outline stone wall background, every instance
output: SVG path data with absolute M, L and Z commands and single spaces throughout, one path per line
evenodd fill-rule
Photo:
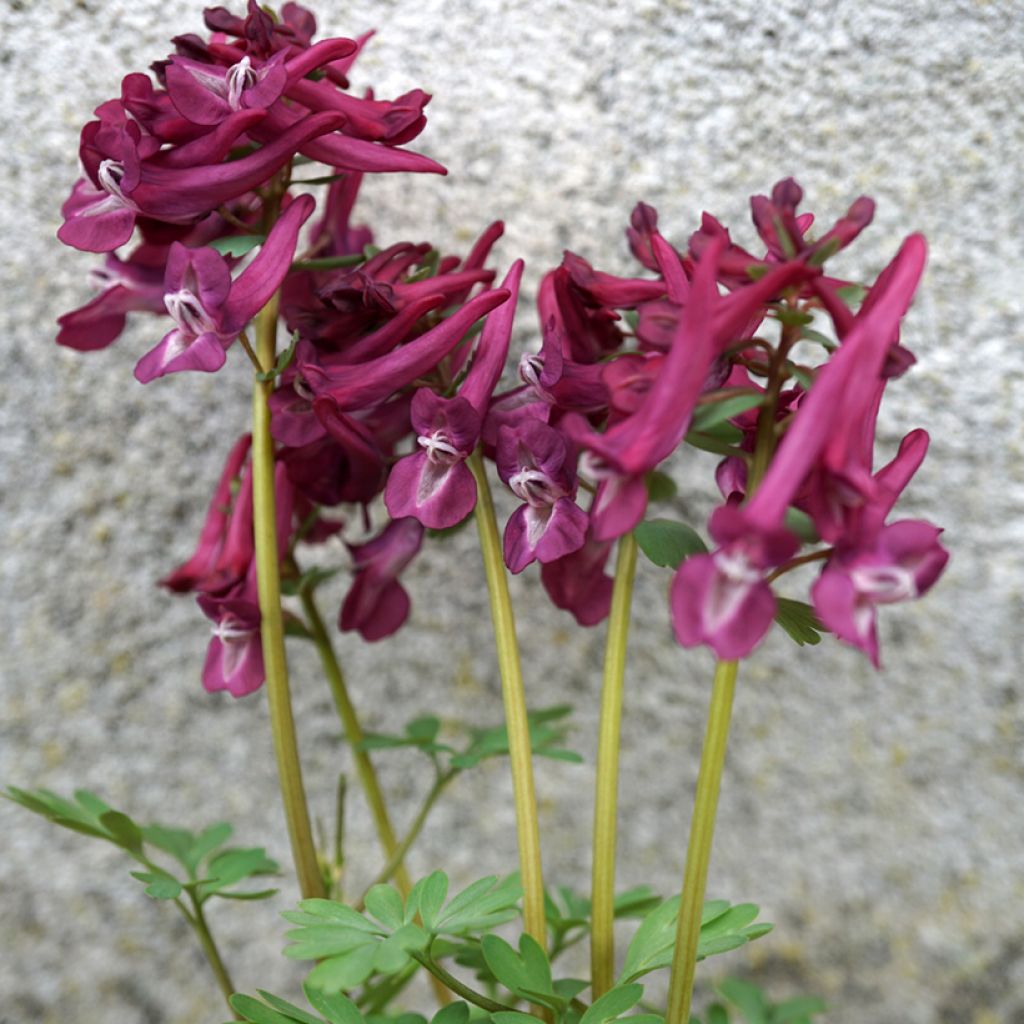
M 708 208 L 749 241 L 746 197 L 793 173 L 826 223 L 863 191 L 878 199 L 877 222 L 845 258 L 850 275 L 876 273 L 909 230 L 923 230 L 931 242 L 931 267 L 904 334 L 920 365 L 890 390 L 881 437 L 890 447 L 914 425 L 930 429 L 934 447 L 902 508 L 943 524 L 954 560 L 926 602 L 889 609 L 883 618 L 884 673 L 834 642 L 800 651 L 774 635 L 742 673 L 709 891 L 760 902 L 776 933 L 700 973 L 750 972 L 778 995 L 811 990 L 829 997 L 833 1024 L 988 1024 L 1024 1021 L 1024 870 L 1022 649 L 1024 498 L 1021 172 L 1024 8 L 1012 2 L 731 2 L 358 1 L 317 7 L 323 35 L 381 30 L 353 77 L 389 96 L 419 85 L 436 94 L 418 145 L 451 168 L 448 179 L 402 177 L 368 182 L 359 211 L 384 240 L 429 238 L 452 251 L 498 215 L 508 224 L 499 259 L 527 258 L 529 287 L 520 308 L 518 344 L 535 342 L 535 284 L 567 246 L 613 271 L 630 266 L 622 231 L 637 198 L 657 206 L 668 235 L 681 242 Z M 57 245 L 58 210 L 75 176 L 77 130 L 96 104 L 117 92 L 120 76 L 166 54 L 169 36 L 200 28 L 199 6 L 177 0 L 6 0 L 0 8 L 4 364 L 0 385 L 2 656 L 0 782 L 97 790 L 138 817 L 195 825 L 228 817 L 240 838 L 287 860 L 263 698 L 209 698 L 197 681 L 207 630 L 193 603 L 160 592 L 152 582 L 190 552 L 226 445 L 245 423 L 248 372 L 237 354 L 216 378 L 181 375 L 141 389 L 130 368 L 155 339 L 144 317 L 111 349 L 85 358 L 52 345 L 55 316 L 83 302 L 90 258 Z M 204 965 L 169 908 L 148 903 L 118 855 L 0 802 L 0 1022 L 201 1023 L 225 1017 Z M 665 576 L 644 563 L 638 581 L 624 740 L 620 881 L 650 881 L 666 894 L 677 887 L 711 666 L 707 652 L 683 653 L 670 639 L 664 604 Z M 369 647 L 346 635 L 339 646 L 368 728 L 395 728 L 420 710 L 488 722 L 501 707 L 476 553 L 470 531 L 421 557 L 410 574 L 414 616 L 396 645 Z M 539 777 L 548 881 L 585 880 L 602 633 L 577 634 L 568 616 L 550 611 L 532 571 L 514 585 L 533 703 L 575 702 L 578 746 L 587 765 L 541 764 Z M 417 874 L 443 863 L 458 880 L 515 866 L 506 764 L 496 761 L 459 782 L 411 858 Z M 291 992 L 302 973 L 278 955 L 292 882 L 269 904 L 215 907 L 212 919 L 241 988 Z M 334 776 L 349 762 L 314 662 L 305 651 L 294 654 L 296 701 L 311 800 L 317 815 L 330 814 Z M 396 755 L 378 760 L 399 821 L 411 814 L 424 781 L 415 760 Z M 347 831 L 353 890 L 377 871 L 376 849 L 362 802 L 353 795 Z M 711 502 L 684 465 L 679 509 L 701 520 Z M 324 595 L 335 608 L 344 580 Z

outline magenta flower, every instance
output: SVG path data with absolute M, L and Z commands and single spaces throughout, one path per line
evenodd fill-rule
M 580 548 L 556 560 L 541 565 L 541 580 L 552 602 L 556 607 L 570 612 L 581 626 L 593 626 L 603 621 L 609 615 L 614 581 L 604 570 L 612 547 L 612 541 L 596 541 L 589 532 L 584 543 Z
M 410 609 L 410 598 L 398 580 L 399 575 L 420 550 L 424 527 L 412 517 L 392 520 L 379 535 L 361 545 L 349 545 L 356 574 L 352 585 L 342 604 L 338 627 L 344 631 L 357 630 L 366 641 L 377 641 L 396 632 L 407 619 Z
M 450 316 L 414 340 L 386 354 L 356 365 L 334 365 L 327 367 L 304 363 L 299 369 L 318 400 L 329 400 L 339 410 L 363 409 L 378 403 L 435 366 L 438 361 L 454 348 L 478 319 L 506 301 L 510 293 L 505 289 L 495 289 L 475 297 Z
M 62 315 L 58 320 L 60 328 L 56 343 L 81 351 L 90 351 L 106 348 L 123 332 L 127 312 L 140 311 L 166 313 L 164 302 L 164 284 L 166 249 L 161 246 L 140 245 L 126 261 L 111 254 L 107 256 L 103 267 L 91 272 L 90 278 L 102 290 L 84 306 Z
M 908 308 L 923 269 L 926 250 L 921 236 L 910 236 L 876 285 L 875 302 L 860 312 L 839 349 L 819 372 L 813 387 L 802 400 L 795 417 L 755 494 L 742 506 L 728 505 L 715 510 L 708 529 L 720 548 L 711 554 L 691 556 L 682 564 L 673 581 L 671 595 L 672 620 L 677 640 L 685 647 L 707 642 L 721 659 L 744 657 L 759 643 L 771 625 L 777 607 L 764 572 L 789 560 L 799 547 L 798 539 L 784 527 L 784 515 L 827 446 L 844 437 L 860 437 L 866 396 L 874 395 L 888 349 L 894 340 L 899 323 Z
M 585 470 L 600 483 L 590 517 L 595 540 L 611 540 L 629 531 L 641 520 L 648 500 L 644 475 L 669 455 L 682 440 L 714 354 L 713 323 L 715 292 L 716 252 L 710 249 L 698 264 L 691 296 L 681 315 L 673 345 L 658 378 L 640 409 L 632 416 L 613 425 L 603 434 L 594 433 L 584 421 L 570 417 L 566 421 L 566 430 L 579 445 L 589 450 Z
M 219 597 L 203 594 L 198 599 L 198 603 L 205 615 L 215 622 L 202 672 L 203 687 L 209 692 L 227 690 L 234 697 L 242 697 L 257 690 L 263 683 L 265 676 L 260 630 L 261 617 L 255 591 L 255 576 L 252 584 L 244 587 L 242 593 Z
M 209 507 L 196 550 L 187 561 L 162 580 L 161 584 L 176 592 L 187 592 L 195 590 L 216 590 L 236 583 L 238 578 L 226 579 L 220 574 L 221 558 L 229 532 L 239 533 L 230 529 L 241 498 L 240 482 L 251 444 L 251 435 L 245 434 L 235 444 L 230 451 Z M 248 522 L 251 533 L 251 489 L 250 485 Z
M 856 545 L 839 547 L 812 588 L 813 603 L 821 621 L 841 639 L 857 647 L 866 653 L 876 668 L 880 667 L 876 620 L 877 605 L 900 602 L 920 597 L 935 583 L 948 561 L 949 554 L 939 543 L 940 529 L 920 520 L 902 520 L 885 526 Z
M 476 448 L 493 390 L 500 378 L 508 350 L 523 266 L 522 261 L 515 261 L 500 287 L 508 296 L 505 302 L 490 314 L 482 332 L 473 363 L 457 394 L 451 398 L 443 398 L 426 389 L 420 389 L 413 399 L 411 414 L 420 450 L 402 459 L 392 468 L 385 492 L 385 502 L 392 517 L 412 516 L 428 528 L 441 529 L 456 525 L 473 510 L 476 500 L 476 485 L 465 461 Z
M 172 244 L 166 270 L 164 304 L 176 325 L 155 348 L 140 360 L 135 369 L 135 377 L 143 384 L 169 373 L 183 370 L 216 371 L 225 363 L 227 349 L 248 323 L 270 299 L 281 284 L 292 262 L 299 230 L 313 211 L 315 201 L 307 195 L 293 201 L 277 222 L 256 257 L 233 282 L 227 263 L 221 255 L 211 248 L 189 249 L 179 243 Z
M 503 427 L 498 433 L 497 464 L 499 476 L 524 503 L 511 515 L 504 532 L 504 559 L 511 572 L 519 573 L 534 561 L 552 562 L 582 548 L 587 534 L 588 516 L 574 501 L 576 487 L 575 458 L 565 437 L 555 429 L 536 420 L 526 420 L 517 428 Z
M 100 160 L 93 178 L 80 180 L 62 209 L 66 221 L 57 235 L 65 244 L 92 252 L 112 251 L 129 240 L 138 216 L 186 225 L 264 183 L 289 160 L 308 140 L 338 128 L 342 120 L 335 114 L 314 114 L 297 121 L 256 151 L 237 160 L 221 163 L 224 153 L 216 154 L 216 161 L 188 166 L 162 166 L 131 152 Z M 264 115 L 259 111 L 241 111 L 231 117 L 236 136 L 251 129 Z M 217 150 L 231 145 L 230 140 L 222 140 Z

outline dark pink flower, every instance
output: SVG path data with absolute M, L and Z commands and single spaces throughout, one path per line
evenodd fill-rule
M 499 476 L 524 503 L 510 517 L 504 532 L 504 558 L 510 572 L 519 573 L 534 561 L 552 562 L 581 548 L 587 534 L 588 516 L 574 501 L 576 489 L 575 457 L 565 437 L 555 429 L 536 420 L 526 420 L 517 428 L 503 427 L 498 433 L 497 464 Z
M 299 230 L 312 212 L 315 204 L 310 196 L 302 196 L 293 201 L 274 226 L 258 254 L 236 280 L 232 281 L 228 265 L 220 254 L 210 248 L 188 249 L 179 243 L 172 244 L 166 270 L 164 303 L 176 326 L 156 347 L 138 362 L 135 377 L 143 384 L 169 373 L 184 370 L 216 371 L 225 363 L 227 349 L 248 323 L 270 299 L 283 280 L 292 262 Z
M 841 639 L 864 651 L 876 667 L 880 667 L 876 620 L 877 605 L 900 602 L 920 597 L 936 582 L 950 556 L 938 541 L 941 530 L 926 522 L 915 520 L 902 520 L 885 526 L 859 543 L 838 549 L 812 588 L 815 609 L 821 621 Z
M 419 389 L 412 403 L 412 420 L 420 450 L 400 460 L 392 469 L 385 492 L 385 502 L 392 517 L 413 516 L 428 528 L 441 529 L 456 525 L 473 510 L 476 499 L 476 484 L 465 462 L 476 448 L 493 390 L 500 378 L 508 350 L 523 266 L 522 261 L 516 261 L 500 286 L 508 295 L 507 300 L 491 312 L 482 332 L 473 362 L 457 394 L 450 398 L 443 398 L 428 390 Z
M 392 520 L 380 534 L 364 544 L 349 546 L 356 574 L 352 585 L 342 604 L 338 627 L 344 631 L 357 630 L 366 641 L 377 641 L 396 632 L 407 619 L 410 609 L 410 599 L 397 578 L 420 550 L 424 529 L 414 518 Z

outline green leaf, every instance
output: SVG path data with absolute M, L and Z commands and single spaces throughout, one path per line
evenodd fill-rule
M 435 931 L 437 916 L 444 904 L 448 889 L 448 879 L 444 872 L 436 871 L 427 877 L 419 894 L 418 908 L 424 927 L 430 931 Z
M 860 306 L 869 291 L 865 286 L 855 283 L 851 283 L 837 289 L 837 293 L 844 303 L 852 309 Z
M 821 640 L 821 633 L 827 630 L 816 616 L 812 607 L 807 603 L 786 598 L 776 597 L 777 607 L 775 619 L 779 624 L 799 646 L 819 644 Z
M 253 997 L 244 994 L 236 993 L 229 997 L 229 1005 L 247 1021 L 253 1024 L 294 1024 L 294 1018 L 290 1018 L 264 1004 Z
M 439 933 L 456 936 L 462 936 L 482 930 L 518 915 L 517 904 L 522 895 L 522 889 L 516 874 L 500 880 L 495 876 L 488 876 L 473 883 L 450 900 L 437 919 L 436 926 Z
M 273 381 L 284 373 L 293 360 L 299 338 L 299 331 L 294 331 L 289 346 L 278 354 L 274 367 L 268 371 L 255 373 L 255 377 L 258 381 L 265 382 Z
M 633 532 L 640 548 L 650 561 L 657 565 L 676 569 L 689 555 L 707 552 L 707 547 L 694 529 L 682 523 L 660 518 L 645 521 L 639 524 Z
M 625 918 L 645 915 L 661 902 L 661 898 L 647 885 L 641 885 L 622 892 L 615 896 L 613 908 L 615 918 Z
M 491 1020 L 496 1024 L 537 1024 L 538 1018 L 528 1014 L 517 1011 L 499 1011 L 491 1014 Z
M 366 910 L 388 928 L 393 930 L 401 927 L 404 922 L 402 897 L 391 885 L 379 884 L 374 886 L 366 892 L 365 902 Z
M 528 712 L 528 720 L 531 748 L 534 755 L 581 764 L 583 758 L 576 753 L 565 749 L 561 746 L 569 728 L 559 721 L 571 713 L 571 707 L 564 705 Z M 507 730 L 504 724 L 488 729 L 471 729 L 472 741 L 464 752 L 452 757 L 450 763 L 451 767 L 462 769 L 473 767 L 485 758 L 507 755 L 509 751 Z
M 430 1024 L 467 1024 L 470 1017 L 469 1005 L 461 1001 L 455 1001 L 440 1009 L 431 1020 Z
M 303 987 L 304 993 L 308 1002 L 332 1024 L 363 1024 L 363 1017 L 355 1004 L 342 993 L 326 993 L 312 986 L 306 982 Z
M 707 1024 L 730 1024 L 728 1013 L 724 1006 L 718 1003 L 715 1003 L 708 1007 L 707 1018 Z
M 272 1009 L 276 1010 L 298 1024 L 323 1024 L 322 1020 L 289 1002 L 263 990 L 257 990 L 259 995 Z
M 224 899 L 240 901 L 255 901 L 267 899 L 277 894 L 280 890 L 276 888 L 250 891 L 234 891 L 218 890 L 215 895 L 220 899 Z
M 349 176 L 352 172 L 342 172 L 334 174 L 302 179 L 295 179 L 290 182 L 293 185 L 328 184 Z
M 812 520 L 806 513 L 794 507 L 790 507 L 786 510 L 784 522 L 786 527 L 803 541 L 811 544 L 819 542 L 820 538 Z
M 712 442 L 716 442 L 721 445 L 737 445 L 743 440 L 743 431 L 728 421 L 712 425 L 703 431 L 690 430 L 685 437 L 685 441 L 692 446 L 717 453 L 720 448 L 708 446 Z
M 628 948 L 624 967 L 618 983 L 627 984 L 654 970 L 671 966 L 680 899 L 674 897 L 665 901 L 644 919 Z M 757 936 L 748 933 L 749 923 L 759 911 L 754 904 L 742 904 L 732 907 L 725 901 L 707 901 L 704 906 L 697 951 L 698 960 L 742 946 Z
M 145 893 L 155 899 L 162 900 L 169 900 L 177 898 L 182 890 L 182 884 L 167 873 L 160 873 L 133 871 L 129 874 L 146 884 Z
M 116 844 L 135 854 L 141 854 L 143 838 L 141 829 L 126 815 L 119 811 L 109 810 L 102 814 L 99 819 L 100 823 L 106 830 Z
M 582 1016 L 580 1024 L 609 1024 L 620 1017 L 635 1005 L 642 997 L 644 990 L 643 986 L 638 984 L 629 984 L 612 988 L 594 1002 Z
M 674 480 L 665 473 L 657 470 L 652 470 L 646 474 L 645 481 L 648 492 L 649 501 L 668 501 L 678 493 L 678 488 Z
M 773 1006 L 771 1024 L 803 1024 L 813 1016 L 826 1012 L 827 1004 L 821 998 L 810 996 L 804 996 L 791 999 Z
M 833 237 L 816 249 L 810 256 L 807 261 L 808 265 L 818 267 L 824 266 L 825 262 L 839 251 L 842 245 L 841 240 L 837 237 Z
M 491 933 L 482 937 L 481 948 L 486 963 L 497 980 L 515 995 L 556 1009 L 566 1002 L 554 992 L 549 964 L 546 953 L 532 937 L 525 933 L 520 937 L 518 954 L 505 940 Z
M 820 332 L 806 326 L 801 332 L 800 339 L 806 341 L 816 343 L 822 346 L 830 353 L 834 351 L 838 348 L 838 344 L 835 339 L 831 338 Z
M 622 317 L 631 332 L 635 333 L 639 323 L 639 312 L 634 309 L 622 310 Z
M 767 1001 L 761 989 L 752 983 L 733 978 L 729 978 L 722 981 L 717 987 L 719 994 L 738 1009 L 743 1015 L 748 1024 L 769 1024 Z
M 189 830 L 167 827 L 156 824 L 152 824 L 142 827 L 143 838 L 146 843 L 168 854 L 188 869 L 189 863 L 189 853 L 197 839 Z
M 813 316 L 807 313 L 781 305 L 775 305 L 773 308 L 773 316 L 782 324 L 789 327 L 804 327 L 814 322 Z
M 240 257 L 266 242 L 266 234 L 243 234 L 220 238 L 208 243 L 211 248 L 225 256 Z
M 710 429 L 762 404 L 764 397 L 761 393 L 742 393 L 725 397 L 713 403 L 698 406 L 695 411 L 689 429 L 699 433 L 708 433 Z
M 352 254 L 333 257 L 315 258 L 293 262 L 290 269 L 300 271 L 322 271 L 355 266 L 365 261 L 365 254 Z
M 202 879 L 196 889 L 197 896 L 203 900 L 249 877 L 277 874 L 279 870 L 278 864 L 267 856 L 263 848 L 228 849 L 213 857 L 206 866 L 206 877 Z
M 310 984 L 329 993 L 335 993 L 351 989 L 361 984 L 369 977 L 373 970 L 378 947 L 378 943 L 368 943 L 357 947 L 344 954 L 325 959 L 315 967 L 307 977 Z

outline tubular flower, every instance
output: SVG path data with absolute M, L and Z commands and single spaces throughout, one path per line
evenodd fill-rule
M 685 647 L 707 642 L 720 658 L 732 659 L 747 655 L 767 632 L 776 611 L 775 599 L 765 578 L 766 571 L 785 562 L 798 550 L 799 540 L 784 527 L 784 514 L 828 452 L 854 446 L 862 435 L 864 410 L 871 407 L 888 348 L 893 343 L 899 322 L 908 308 L 925 264 L 925 244 L 919 236 L 910 236 L 878 283 L 874 302 L 860 312 L 840 347 L 817 375 L 814 385 L 798 406 L 797 412 L 756 492 L 741 506 L 727 505 L 716 510 L 708 527 L 719 548 L 710 555 L 695 555 L 684 562 L 673 581 L 671 599 L 673 625 L 678 641 Z
M 275 225 L 253 262 L 233 282 L 227 263 L 220 254 L 209 248 L 191 250 L 177 242 L 172 245 L 166 270 L 164 304 L 176 325 L 153 350 L 140 360 L 135 371 L 136 378 L 143 384 L 169 373 L 184 370 L 216 371 L 225 363 L 227 349 L 247 324 L 266 304 L 280 285 L 292 262 L 299 230 L 315 208 L 311 197 L 302 196 L 293 201 Z
M 482 332 L 473 363 L 456 395 L 451 398 L 443 398 L 426 389 L 418 390 L 412 402 L 412 420 L 420 450 L 400 460 L 392 469 L 385 492 L 385 502 L 392 517 L 412 516 L 428 528 L 441 529 L 456 525 L 473 510 L 476 500 L 476 484 L 465 462 L 479 443 L 484 417 L 507 356 L 523 264 L 517 260 L 500 285 L 509 297 L 490 314 Z
M 366 641 L 377 641 L 397 631 L 405 621 L 410 611 L 410 598 L 397 578 L 420 550 L 424 527 L 412 517 L 392 520 L 380 534 L 364 544 L 349 546 L 356 574 L 352 585 L 342 604 L 338 626 L 342 631 L 356 630 Z

